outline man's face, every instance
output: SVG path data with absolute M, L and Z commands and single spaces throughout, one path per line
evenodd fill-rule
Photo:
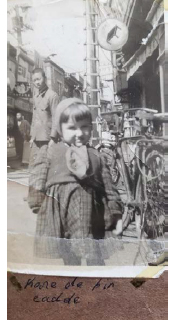
M 41 72 L 36 72 L 38 73 L 34 73 L 32 77 L 32 79 L 33 83 L 36 88 L 40 89 L 45 82 L 45 79 Z
M 17 113 L 16 117 L 18 122 L 19 121 L 22 119 L 21 113 Z

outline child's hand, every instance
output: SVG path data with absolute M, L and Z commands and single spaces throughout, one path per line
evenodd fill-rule
M 33 139 L 30 139 L 29 144 L 30 142 L 30 148 L 32 148 L 33 144 Z
M 122 236 L 123 228 L 123 223 L 121 218 L 120 220 L 118 220 L 116 227 L 117 228 L 112 231 L 114 235 L 119 236 L 117 237 L 121 237 Z

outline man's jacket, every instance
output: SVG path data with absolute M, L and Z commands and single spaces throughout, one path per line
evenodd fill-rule
M 21 122 L 19 126 L 18 125 L 18 130 L 19 130 L 24 140 L 29 141 L 30 135 L 30 125 L 28 121 L 26 120 L 21 120 Z
M 46 86 L 44 91 L 34 94 L 33 101 L 33 116 L 30 135 L 33 140 L 40 141 L 49 141 L 51 137 L 56 139 L 57 135 L 57 131 L 54 127 L 54 122 L 55 110 L 59 102 L 59 98 L 57 94 Z

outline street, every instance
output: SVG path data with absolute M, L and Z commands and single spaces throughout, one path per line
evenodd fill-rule
M 18 166 L 8 167 L 7 197 L 8 202 L 7 206 L 8 210 L 7 222 L 8 230 L 8 266 L 11 267 L 15 264 L 30 265 L 50 265 L 63 265 L 63 260 L 61 259 L 53 260 L 55 259 L 43 259 L 34 257 L 33 252 L 33 246 L 34 240 L 36 219 L 37 217 L 29 208 L 26 199 L 28 192 L 28 180 L 29 174 L 27 168 L 17 168 Z M 151 262 L 163 252 L 167 246 L 167 241 L 163 239 L 156 241 L 146 240 L 138 241 L 135 224 L 133 221 L 124 232 L 122 240 L 117 239 L 111 232 L 107 233 L 105 243 L 106 247 L 111 254 L 109 259 L 105 260 L 105 264 L 108 266 L 115 266 L 146 265 Z M 82 266 L 86 265 L 86 261 L 82 260 Z

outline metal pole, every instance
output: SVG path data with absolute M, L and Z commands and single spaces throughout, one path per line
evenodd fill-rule
M 97 81 L 96 77 L 91 74 L 97 73 L 96 62 L 97 61 L 91 60 L 90 63 L 90 75 L 91 73 L 90 80 L 91 88 L 93 89 L 97 89 Z M 89 25 L 90 31 L 89 33 L 90 37 L 90 43 L 96 43 L 96 41 L 95 30 L 90 28 L 95 28 L 96 23 L 96 19 L 95 15 L 91 15 L 91 14 L 88 16 L 90 17 L 89 21 L 90 27 Z M 89 0 L 88 3 L 89 13 L 95 13 L 94 0 Z M 96 105 L 98 103 L 97 99 L 97 95 L 96 92 L 91 92 L 91 103 L 92 105 Z M 96 49 L 95 45 L 91 45 L 90 48 L 90 58 L 96 58 Z
M 21 46 L 22 44 L 22 39 L 21 28 L 21 24 L 19 12 L 19 6 L 16 5 L 15 7 L 16 19 L 16 28 L 17 36 L 18 46 Z
M 115 97 L 117 93 L 117 81 L 116 77 L 117 73 L 116 62 L 116 52 L 111 52 L 112 69 L 113 79 L 113 105 L 115 105 Z
M 92 115 L 93 121 L 93 137 L 92 141 L 97 140 L 98 142 L 101 131 L 99 127 L 97 132 L 97 127 L 96 120 L 100 113 L 100 97 L 99 95 L 100 85 L 99 68 L 98 45 L 96 37 L 97 21 L 97 16 L 95 0 L 86 0 L 86 34 L 87 32 L 86 41 L 86 78 L 89 81 L 91 90 L 90 91 L 90 107 Z M 100 125 L 97 126 L 100 127 Z

